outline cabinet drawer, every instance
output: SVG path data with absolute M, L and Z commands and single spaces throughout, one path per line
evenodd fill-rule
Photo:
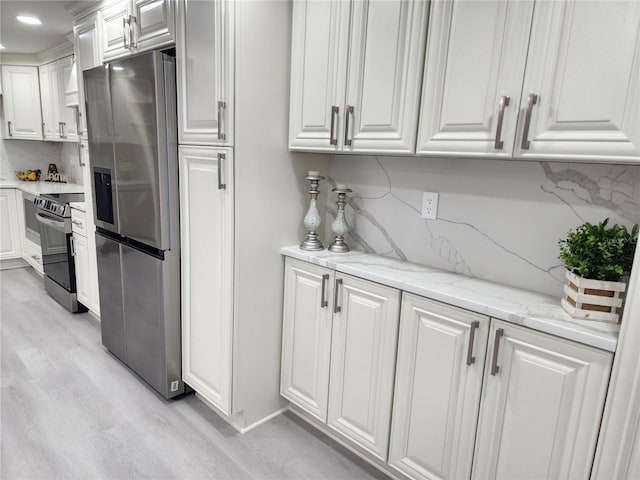
M 75 209 L 71 209 L 72 229 L 73 233 L 76 233 L 85 237 L 87 236 L 86 225 L 86 216 L 85 212 Z

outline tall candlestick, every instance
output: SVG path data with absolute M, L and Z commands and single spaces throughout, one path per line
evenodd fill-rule
M 346 203 L 346 194 L 352 192 L 346 185 L 338 184 L 332 191 L 336 192 L 338 197 L 336 202 L 337 206 L 337 214 L 335 219 L 331 226 L 335 237 L 333 243 L 328 248 L 329 251 L 336 253 L 345 253 L 351 250 L 344 240 L 344 236 L 348 233 L 349 228 L 345 218 L 344 210 Z
M 321 250 L 324 248 L 321 241 L 319 240 L 317 230 L 321 223 L 320 215 L 317 206 L 317 199 L 319 192 L 319 180 L 325 180 L 323 176 L 318 175 L 318 172 L 310 171 L 309 174 L 306 178 L 310 183 L 310 188 L 308 192 L 310 196 L 310 201 L 309 208 L 304 218 L 303 223 L 307 231 L 307 235 L 299 247 L 303 250 L 316 251 Z

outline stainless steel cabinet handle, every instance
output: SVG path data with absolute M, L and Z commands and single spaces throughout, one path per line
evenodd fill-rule
M 332 106 L 331 108 L 331 112 L 330 135 L 330 145 L 337 145 L 337 137 L 335 134 L 335 121 L 337 116 L 339 112 L 339 107 L 337 106 Z
M 354 107 L 350 105 L 347 105 L 345 116 L 345 131 L 344 144 L 349 146 L 352 145 L 352 141 L 349 137 L 349 130 L 350 116 L 352 115 L 354 111 Z
M 510 97 L 506 96 L 501 96 L 499 104 L 499 111 L 497 124 L 496 131 L 496 136 L 494 145 L 495 149 L 503 149 L 504 143 L 501 139 L 502 128 L 506 106 L 508 106 L 510 101 Z
M 222 140 L 226 140 L 226 135 L 227 134 L 223 133 L 222 126 L 222 112 L 226 107 L 226 102 L 220 101 L 218 101 L 217 106 L 217 111 L 218 133 L 218 139 Z
M 78 115 L 77 120 L 78 126 L 77 124 L 78 130 L 78 134 L 80 135 L 84 135 L 84 130 L 81 130 L 82 124 L 82 114 L 78 109 Z
M 337 313 L 341 312 L 341 306 L 338 305 L 339 293 L 339 289 L 343 282 L 343 278 L 336 278 L 335 280 L 334 293 L 334 313 Z
M 130 15 L 129 18 L 129 31 L 130 39 L 129 44 L 130 42 L 130 48 L 137 48 L 137 40 L 134 41 L 134 38 L 136 38 L 135 26 L 137 25 L 137 18 L 134 16 Z M 134 26 L 130 25 L 133 21 Z
M 40 260 L 40 256 L 36 255 L 31 255 L 31 258 L 35 260 Z
M 7 123 L 8 133 L 9 136 L 13 136 L 12 127 L 12 121 L 8 121 Z
M 329 279 L 329 274 L 324 274 L 322 277 L 321 301 L 321 308 L 324 308 L 328 306 L 328 301 L 326 298 L 326 291 L 327 283 Z
M 59 122 L 59 134 L 60 138 L 66 138 L 66 135 L 64 130 L 66 123 L 64 122 Z
M 76 225 L 80 227 L 83 227 L 83 223 L 75 220 L 72 220 L 72 224 Z
M 130 34 L 130 26 L 129 29 L 129 33 L 126 28 L 126 27 L 129 21 L 130 17 L 128 18 L 123 17 L 123 44 L 125 49 L 130 49 L 130 40 L 129 43 L 127 38 Z
M 73 257 L 77 256 L 75 254 L 75 243 L 73 235 L 72 237 L 71 235 L 70 240 L 71 256 Z
M 217 154 L 218 170 L 218 188 L 219 190 L 224 189 L 226 189 L 226 184 L 222 183 L 222 160 L 226 158 L 226 154 L 220 153 Z
M 500 371 L 500 367 L 497 364 L 499 350 L 500 340 L 504 334 L 504 330 L 502 328 L 498 328 L 495 333 L 493 354 L 491 370 L 491 375 L 494 376 Z
M 533 106 L 537 104 L 538 96 L 532 92 L 528 97 L 526 112 L 525 117 L 525 121 L 523 131 L 521 149 L 530 149 L 530 142 L 528 139 L 531 119 Z
M 42 133 L 42 137 L 45 138 L 46 138 L 45 125 L 44 121 L 41 125 Z
M 473 352 L 475 333 L 476 329 L 478 329 L 480 325 L 480 321 L 472 321 L 470 327 L 470 332 L 468 348 L 467 355 L 467 367 L 476 362 L 475 361 L 475 357 L 473 356 Z
M 82 150 L 84 147 L 85 146 L 81 143 L 78 143 L 78 155 L 79 165 L 82 166 L 86 166 L 86 162 L 83 162 L 83 155 Z

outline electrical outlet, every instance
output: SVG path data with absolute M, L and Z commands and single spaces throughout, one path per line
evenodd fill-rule
M 422 211 L 422 217 L 426 219 L 436 219 L 437 217 L 438 200 L 439 194 L 436 192 L 423 192 Z

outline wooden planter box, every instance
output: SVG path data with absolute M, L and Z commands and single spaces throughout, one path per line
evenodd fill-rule
M 618 324 L 624 299 L 623 295 L 626 288 L 626 283 L 586 279 L 567 270 L 565 275 L 569 283 L 563 287 L 565 296 L 561 300 L 562 307 L 574 318 L 599 321 Z

